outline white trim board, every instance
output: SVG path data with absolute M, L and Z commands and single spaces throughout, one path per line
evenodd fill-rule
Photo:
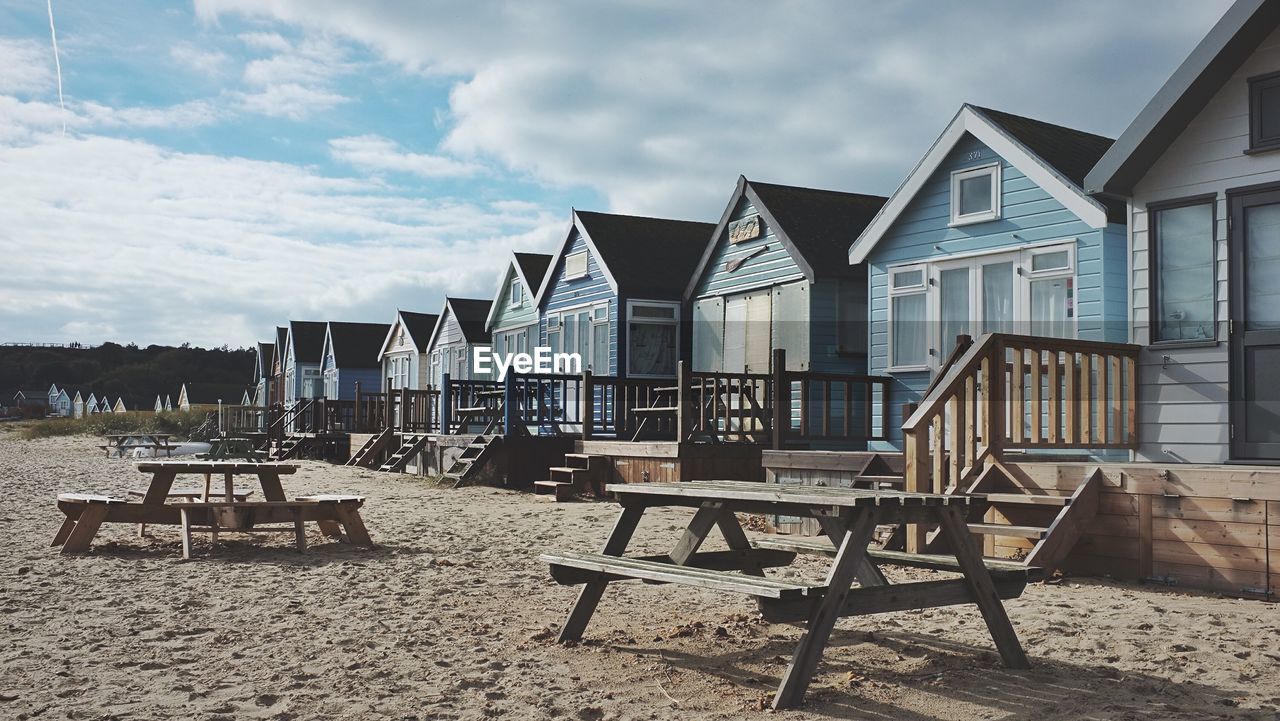
M 1101 203 L 1085 195 L 1083 190 L 1050 166 L 972 106 L 965 104 L 876 216 L 850 247 L 849 262 L 855 264 L 862 263 L 967 131 L 1061 203 L 1081 220 L 1096 230 L 1108 224 L 1106 209 Z
M 546 274 L 539 288 L 536 300 L 536 306 L 541 313 L 541 304 L 544 299 L 561 260 L 570 246 L 575 228 L 580 233 L 589 250 L 596 258 L 598 266 L 615 295 L 619 294 L 619 286 L 577 213 L 573 209 L 571 225 L 559 248 L 553 257 Z

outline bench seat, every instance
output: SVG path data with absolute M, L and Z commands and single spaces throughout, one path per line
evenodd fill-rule
M 57 500 L 60 502 L 77 503 L 96 503 L 113 504 L 128 503 L 126 499 L 117 498 L 105 495 L 80 493 L 64 493 L 59 495 Z
M 540 555 L 540 559 L 550 565 L 552 577 L 559 583 L 570 585 L 588 582 L 589 577 L 574 571 L 587 571 L 601 576 L 606 581 L 634 579 L 657 583 L 669 583 L 739 593 L 757 597 L 784 600 L 796 600 L 813 595 L 821 595 L 825 587 L 815 587 L 766 577 L 746 576 L 735 572 L 676 565 L 667 560 L 629 558 L 603 555 L 563 552 Z
M 868 548 L 868 555 L 874 561 L 901 566 L 960 573 L 959 563 L 953 556 L 942 554 L 923 554 Z M 798 553 L 819 554 L 834 556 L 837 550 L 827 537 L 793 537 L 781 535 L 755 539 L 752 544 L 759 548 L 793 551 Z M 1029 582 L 1042 581 L 1045 577 L 1044 568 L 1026 566 L 1016 561 L 984 558 L 984 563 L 993 577 L 1008 580 L 1022 578 Z

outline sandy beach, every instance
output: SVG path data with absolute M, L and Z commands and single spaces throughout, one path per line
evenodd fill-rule
M 87 556 L 63 556 L 48 545 L 62 518 L 53 501 L 59 491 L 123 492 L 147 480 L 127 460 L 105 460 L 89 437 L 27 441 L 0 429 L 2 551 L 0 717 L 76 719 L 365 719 L 721 719 L 762 716 L 800 631 L 759 621 L 748 599 L 687 588 L 628 585 L 611 587 L 580 647 L 559 647 L 553 637 L 577 589 L 556 585 L 535 556 L 544 549 L 583 550 L 600 546 L 616 513 L 610 503 L 549 503 L 527 494 L 480 488 L 438 489 L 422 479 L 308 462 L 285 482 L 286 493 L 355 492 L 368 498 L 362 513 L 378 547 L 371 552 L 327 541 L 312 527 L 308 554 L 297 554 L 288 535 L 260 538 L 229 534 L 216 549 L 200 537 L 195 560 L 183 562 L 177 529 L 163 526 L 141 540 L 132 526 L 106 525 Z M 1032 587 L 1006 606 L 1035 667 L 1029 672 L 1003 670 L 976 608 L 960 607 L 841 620 L 803 709 L 774 714 L 783 718 L 920 719 L 1275 719 L 1280 707 L 1280 605 L 1074 577 Z M 666 509 L 646 515 L 632 548 L 665 553 L 690 513 Z M 800 577 L 820 576 L 823 564 L 809 559 L 779 573 Z M 891 580 L 930 574 L 889 568 Z

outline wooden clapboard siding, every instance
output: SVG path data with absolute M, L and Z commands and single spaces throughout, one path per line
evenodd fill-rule
M 478 376 L 472 372 L 472 355 L 475 348 L 488 348 L 490 343 L 469 343 L 466 338 L 456 315 L 447 303 L 438 321 L 434 339 L 427 351 L 428 364 L 433 354 L 452 354 L 453 360 L 452 364 L 442 361 L 442 368 L 452 370 L 451 378 L 455 380 L 487 380 L 487 376 Z M 463 359 L 461 363 L 457 363 L 457 354 L 459 350 L 463 351 Z M 435 378 L 430 381 L 435 384 Z
M 552 269 L 547 291 L 539 309 L 539 344 L 547 344 L 547 315 L 571 308 L 605 302 L 609 303 L 610 342 L 609 369 L 592 369 L 596 375 L 616 375 L 621 364 L 618 328 L 619 303 L 617 294 L 612 289 L 595 253 L 591 251 L 581 233 L 575 227 L 568 247 Z M 564 278 L 564 267 L 565 257 L 583 251 L 588 253 L 587 273 L 584 277 L 569 279 Z
M 1112 224 L 1100 230 L 1090 227 L 1017 168 L 968 133 L 954 147 L 867 257 L 869 268 L 869 373 L 895 376 L 889 412 L 889 441 L 871 446 L 881 450 L 901 448 L 901 404 L 919 401 L 930 380 L 931 372 L 889 372 L 889 316 L 888 269 L 894 264 L 945 260 L 950 256 L 971 252 L 1013 250 L 1042 241 L 1076 241 L 1075 308 L 1079 339 L 1120 342 L 1128 339 L 1125 266 L 1126 237 L 1123 225 Z M 995 221 L 950 228 L 950 178 L 952 171 L 994 163 L 1001 163 L 1001 218 Z
M 775 234 L 773 228 L 761 217 L 762 231 L 760 237 L 733 244 L 729 243 L 727 226 L 719 238 L 714 239 L 716 247 L 696 290 L 695 297 L 722 296 L 805 278 L 802 270 Z M 758 210 L 747 197 L 742 197 L 730 218 L 732 222 L 757 214 Z M 727 264 L 750 255 L 767 246 L 766 250 L 735 272 L 731 273 L 727 270 Z
M 494 301 L 497 305 L 494 311 L 491 326 L 492 334 L 496 334 L 536 325 L 538 321 L 538 309 L 535 303 L 534 295 L 539 291 L 537 287 L 524 287 L 524 282 L 520 283 L 522 290 L 522 299 L 517 306 L 511 307 L 511 283 L 519 277 L 513 262 L 509 264 L 498 294 Z M 530 283 L 539 283 L 541 278 L 531 279 Z
M 1244 62 L 1134 186 L 1130 207 L 1132 319 L 1134 343 L 1146 345 L 1151 341 L 1150 218 L 1146 209 L 1150 204 L 1204 195 L 1215 196 L 1216 338 L 1210 347 L 1190 348 L 1151 346 L 1141 355 L 1139 369 L 1141 406 L 1138 458 L 1160 461 L 1182 458 L 1192 462 L 1215 463 L 1230 459 L 1227 319 L 1229 315 L 1229 264 L 1226 190 L 1280 181 L 1280 158 L 1273 154 L 1246 155 L 1249 139 L 1247 78 L 1280 70 L 1280 29 L 1264 40 L 1250 58 Z M 1158 409 L 1158 421 L 1151 420 Z

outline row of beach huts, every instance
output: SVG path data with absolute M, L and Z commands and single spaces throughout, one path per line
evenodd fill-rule
M 93 392 L 58 386 L 55 382 L 47 391 L 19 389 L 4 408 L 13 410 L 30 409 L 42 416 L 58 418 L 78 418 L 106 413 L 187 411 L 196 410 L 215 410 L 221 405 L 247 405 L 253 402 L 249 388 L 234 384 L 182 383 L 176 394 L 157 395 L 154 399 L 138 399 L 131 402 L 123 395 Z

